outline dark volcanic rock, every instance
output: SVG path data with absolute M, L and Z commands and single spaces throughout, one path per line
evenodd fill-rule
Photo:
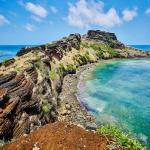
M 63 57 L 63 53 L 67 51 L 69 51 L 73 48 L 78 49 L 80 48 L 81 37 L 80 34 L 70 34 L 72 35 L 68 35 L 70 36 L 66 38 L 63 38 L 60 40 L 56 42 L 54 42 L 51 44 L 44 45 L 35 47 L 25 48 L 21 49 L 17 54 L 17 56 L 21 56 L 28 53 L 32 51 L 39 51 L 43 52 L 51 58 L 51 57 L 55 57 L 59 59 L 61 59 Z
M 19 52 L 18 51 L 16 55 L 19 56 L 21 56 L 28 53 L 32 51 L 44 51 L 45 49 L 45 45 L 41 45 L 41 46 L 32 47 L 26 48 L 22 48 Z
M 110 45 L 110 47 L 114 48 L 118 48 L 120 49 L 125 48 L 124 44 L 123 44 L 117 40 L 117 38 L 115 34 L 113 33 L 106 32 L 98 30 L 89 30 L 87 34 L 88 35 L 86 35 L 82 38 L 85 38 L 89 40 L 93 40 L 97 42 L 102 44 L 106 44 Z
M 11 72 L 11 73 L 4 76 L 0 76 L 0 85 L 9 81 L 15 77 L 17 73 L 15 72 Z
M 25 70 L 29 76 L 30 76 L 32 81 L 35 83 L 37 83 L 38 74 L 35 68 L 36 67 L 30 67 L 26 69 Z
M 5 67 L 9 66 L 15 62 L 15 59 L 13 57 L 12 59 L 6 60 L 3 64 Z

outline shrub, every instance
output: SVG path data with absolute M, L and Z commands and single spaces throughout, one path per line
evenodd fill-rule
M 136 150 L 145 150 L 145 146 L 144 148 L 141 143 L 135 139 L 128 137 L 130 136 L 124 133 L 118 128 L 114 126 L 108 125 L 102 125 L 101 127 L 97 129 L 97 133 L 102 134 L 104 134 L 110 136 L 116 140 L 117 144 L 119 144 L 121 146 L 128 148 L 132 148 Z
M 106 46 L 103 44 L 91 44 L 90 47 L 94 50 L 96 51 L 96 55 L 98 58 L 102 58 L 103 56 L 103 51 L 105 50 Z
M 108 47 L 108 51 L 112 58 L 113 57 L 119 57 L 120 56 L 119 53 L 112 48 Z
M 5 95 L 4 97 L 3 95 L 3 100 L 6 102 L 10 100 L 10 96 L 9 95 Z
M 58 73 L 60 77 L 64 76 L 65 68 L 63 64 L 61 63 L 60 62 L 58 69 L 57 68 L 57 73 Z
M 67 64 L 66 66 L 66 70 L 65 71 L 69 73 L 75 73 L 76 69 L 76 67 L 75 66 L 71 64 Z
M 43 101 L 42 104 L 42 111 L 47 114 L 48 113 L 49 113 L 51 109 L 51 105 L 47 102 L 49 101 Z

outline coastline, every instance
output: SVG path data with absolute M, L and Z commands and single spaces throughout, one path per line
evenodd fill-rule
M 96 130 L 97 126 L 96 121 L 93 115 L 89 113 L 85 105 L 78 99 L 77 94 L 78 88 L 78 84 L 80 81 L 81 74 L 90 69 L 91 69 L 96 66 L 101 62 L 99 61 L 100 62 L 88 64 L 81 66 L 77 69 L 76 74 L 70 74 L 65 76 L 63 81 L 62 90 L 58 98 L 59 98 L 60 103 L 61 106 L 59 110 L 59 115 L 58 120 L 61 121 L 65 121 L 82 127 L 86 129 L 91 129 Z

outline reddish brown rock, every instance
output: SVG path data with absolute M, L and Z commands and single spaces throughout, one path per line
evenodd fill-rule
M 15 61 L 15 59 L 13 58 L 8 60 L 7 60 L 2 64 L 6 67 L 7 67 L 14 63 Z

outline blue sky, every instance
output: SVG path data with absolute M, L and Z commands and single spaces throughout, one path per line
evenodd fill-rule
M 0 44 L 41 44 L 56 40 L 62 37 L 66 36 L 71 33 L 78 33 L 85 34 L 88 29 L 98 29 L 116 33 L 119 40 L 127 44 L 150 44 L 150 0 L 99 0 L 28 0 L 0 0 Z

